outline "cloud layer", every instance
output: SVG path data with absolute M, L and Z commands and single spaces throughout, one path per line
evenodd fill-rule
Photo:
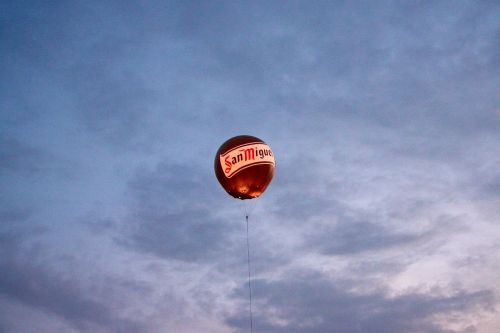
M 141 2 L 34 3 L 29 1 L 3 5 L 0 98 L 0 289 L 0 332 L 241 332 L 248 331 L 248 309 L 245 212 L 250 212 L 250 237 L 254 300 L 255 332 L 388 332 L 491 333 L 498 325 L 500 252 L 499 197 L 500 136 L 498 39 L 500 24 L 499 5 L 492 2 L 335 2 Z M 262 198 L 248 202 L 233 201 L 218 185 L 212 170 L 215 151 L 228 138 L 239 133 L 259 136 L 272 146 L 278 164 L 275 179 Z

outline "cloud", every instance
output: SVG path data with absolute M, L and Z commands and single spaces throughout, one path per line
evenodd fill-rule
M 258 280 L 254 282 L 254 320 L 256 330 L 269 333 L 274 332 L 335 332 L 431 332 L 436 333 L 467 332 L 474 331 L 472 326 L 466 324 L 458 329 L 449 329 L 440 325 L 435 319 L 439 317 L 452 319 L 456 315 L 467 312 L 476 314 L 493 311 L 494 295 L 489 289 L 472 292 L 458 291 L 452 294 L 442 294 L 438 291 L 424 293 L 412 292 L 396 296 L 390 296 L 382 291 L 361 294 L 350 290 L 359 282 L 340 281 L 330 280 L 324 276 L 308 272 L 296 272 L 285 279 L 274 281 Z M 238 315 L 227 319 L 229 324 L 243 331 L 248 324 L 246 312 L 242 310 Z
M 65 322 L 79 331 L 84 332 L 102 328 L 124 332 L 137 332 L 144 328 L 135 321 L 116 316 L 107 299 L 84 287 L 76 272 L 72 273 L 59 269 L 60 265 L 49 260 L 47 265 L 48 247 L 28 233 L 12 232 L 0 234 L 0 238 L 6 238 L 0 244 L 0 251 L 2 255 L 0 259 L 0 269 L 2 273 L 0 277 L 0 294 L 2 301 L 10 304 L 6 310 L 19 311 L 15 304 L 21 304 L 29 309 L 25 312 L 32 312 L 30 316 L 22 319 L 25 323 L 35 319 L 39 315 L 35 313 L 45 313 L 55 317 L 54 321 Z M 7 313 L 3 313 L 0 319 L 3 325 L 19 327 Z
M 334 227 L 328 227 L 321 230 L 317 230 L 319 236 L 312 238 L 311 243 L 318 245 L 322 253 L 330 255 L 350 255 L 366 251 L 371 251 L 390 248 L 397 246 L 408 246 L 425 237 L 425 235 L 392 232 L 386 228 L 375 223 L 346 221 L 339 224 Z
M 219 144 L 232 135 L 247 133 L 261 137 L 273 147 L 279 164 L 275 178 L 250 217 L 252 271 L 255 277 L 256 326 L 264 332 L 367 332 L 488 332 L 472 320 L 494 308 L 498 250 L 498 128 L 498 4 L 491 2 L 437 3 L 345 2 L 229 3 L 149 1 L 139 4 L 125 2 L 35 3 L 27 2 L 7 3 L 1 13 L 4 45 L 0 52 L 3 77 L 0 92 L 0 168 L 2 172 L 0 244 L 1 296 L 8 314 L 0 315 L 0 330 L 26 331 L 11 318 L 24 318 L 39 331 L 135 331 L 228 332 L 246 328 L 246 249 L 243 213 L 218 185 L 212 173 L 213 156 Z M 438 325 L 462 317 L 454 326 Z
M 62 278 L 37 265 L 9 260 L 2 260 L 1 267 L 3 273 L 0 279 L 0 293 L 4 296 L 36 309 L 56 315 L 82 331 L 92 331 L 93 325 L 123 332 L 136 332 L 142 327 L 130 319 L 115 318 L 111 310 L 106 305 L 87 296 L 84 290 L 79 289 L 74 278 Z
M 49 155 L 27 144 L 26 144 L 15 138 L 3 136 L 0 136 L 0 169 L 2 172 L 17 173 L 24 175 L 32 175 L 40 172 L 40 171 L 50 160 Z
M 308 246 L 319 250 L 324 255 L 342 255 L 346 256 L 362 254 L 367 251 L 374 252 L 395 249 L 399 251 L 410 248 L 414 251 L 418 249 L 420 253 L 436 251 L 444 243 L 444 239 L 450 240 L 451 236 L 466 232 L 465 222 L 454 216 L 441 215 L 426 207 L 431 214 L 429 226 L 420 225 L 412 226 L 415 217 L 412 212 L 406 212 L 402 209 L 396 212 L 400 215 L 394 218 L 395 222 L 390 218 L 385 219 L 376 216 L 374 212 L 370 215 L 354 211 L 340 216 L 335 220 L 323 224 L 310 231 L 307 241 Z M 409 222 L 410 226 L 404 224 Z
M 234 245 L 231 238 L 236 226 L 219 213 L 217 204 L 214 200 L 210 190 L 206 186 L 205 172 L 189 165 L 161 163 L 153 170 L 142 170 L 138 171 L 135 178 L 129 182 L 129 191 L 133 207 L 127 222 L 129 231 L 118 241 L 122 244 L 130 246 L 136 250 L 153 253 L 163 258 L 188 261 L 215 260 L 219 258 L 221 252 L 230 250 Z
M 224 250 L 228 250 L 232 246 L 227 238 L 227 234 L 231 229 L 216 218 L 207 218 L 210 214 L 210 210 L 192 210 L 179 214 L 161 214 L 154 217 L 137 216 L 133 221 L 137 224 L 137 229 L 132 236 L 132 244 L 138 249 L 156 254 L 164 258 L 170 258 L 188 261 L 196 261 L 212 259 L 219 253 Z

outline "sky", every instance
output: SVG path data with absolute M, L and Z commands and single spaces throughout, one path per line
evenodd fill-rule
M 237 333 L 249 331 L 245 210 L 249 212 L 249 237 L 251 257 L 253 328 L 255 333 L 497 333 L 500 326 L 500 3 L 496 1 L 2 1 L 0 12 L 0 332 L 124 332 Z M 213 167 L 216 150 L 227 138 L 243 134 L 257 136 L 269 144 L 277 161 L 275 178 L 259 199 L 242 201 L 229 197 L 215 179 Z

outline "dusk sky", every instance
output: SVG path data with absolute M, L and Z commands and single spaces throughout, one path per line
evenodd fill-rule
M 0 333 L 106 333 L 249 333 L 245 208 L 250 212 L 250 232 L 254 333 L 500 333 L 500 1 L 117 1 L 2 1 L 0 11 Z M 216 181 L 213 168 L 215 153 L 224 140 L 241 133 L 259 137 L 270 145 L 276 159 L 276 177 L 259 199 L 243 201 L 231 198 Z

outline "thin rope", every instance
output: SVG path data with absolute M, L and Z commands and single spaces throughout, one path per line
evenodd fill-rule
M 250 255 L 249 234 L 249 224 L 248 220 L 249 216 L 248 217 L 248 212 L 245 212 L 246 222 L 247 242 L 247 253 L 248 273 L 248 278 L 249 298 L 249 304 L 250 324 L 250 332 L 252 333 L 253 331 L 253 323 L 252 302 L 252 293 L 251 284 Z M 246 207 L 245 205 L 245 209 L 246 211 Z

